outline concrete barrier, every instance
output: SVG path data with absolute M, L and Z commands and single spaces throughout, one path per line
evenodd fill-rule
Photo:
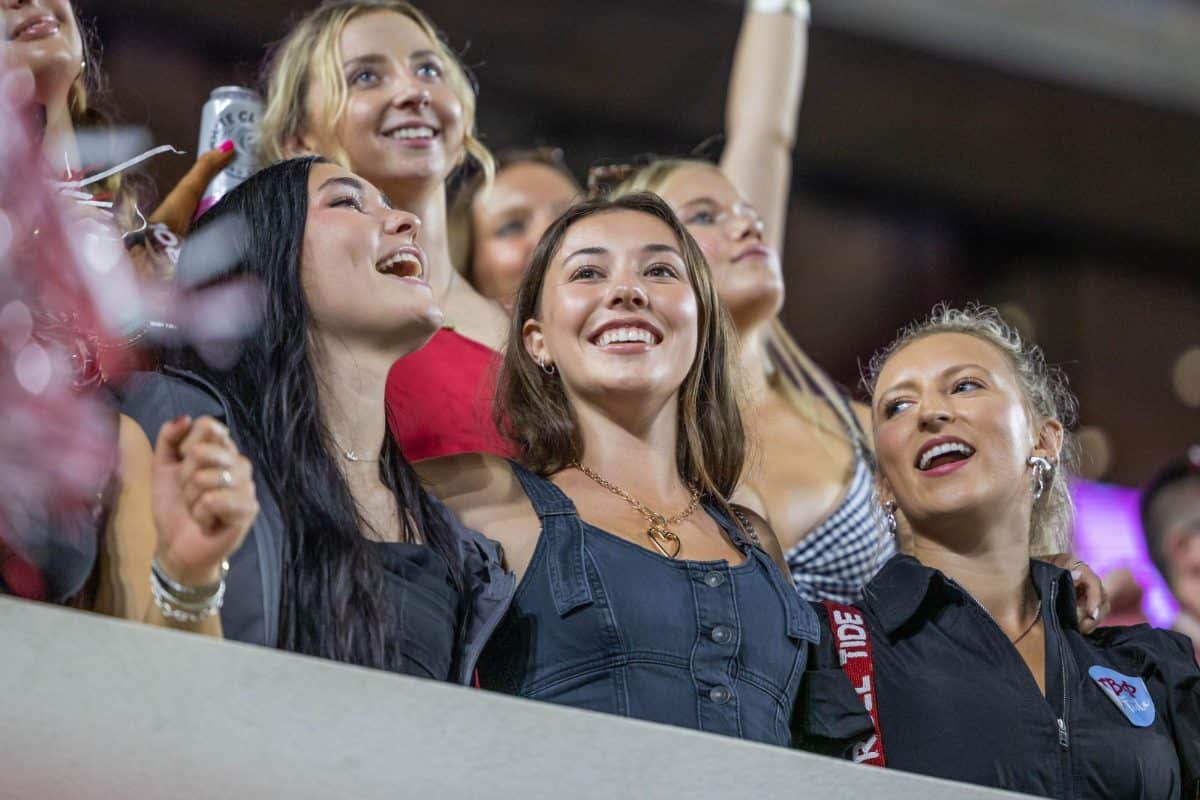
M 54 607 L 0 597 L 0 798 L 27 800 L 266 798 L 436 798 L 521 798 L 621 798 L 625 800 L 779 798 L 926 800 L 933 798 L 996 799 L 1012 795 L 673 728 L 356 668 L 256 647 L 138 625 Z

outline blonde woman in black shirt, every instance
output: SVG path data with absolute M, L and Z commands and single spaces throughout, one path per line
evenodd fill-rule
M 860 751 L 861 759 L 891 767 L 1050 797 L 1193 798 L 1200 787 L 1200 674 L 1185 636 L 1144 626 L 1102 628 L 1087 636 L 1080 632 L 1069 573 L 1033 557 L 1066 550 L 1073 512 L 1067 485 L 1070 449 L 1068 429 L 1076 405 L 1061 374 L 990 308 L 937 309 L 928 321 L 912 326 L 870 364 L 869 381 L 881 496 L 902 550 L 866 587 L 860 608 L 828 608 L 826 663 L 832 670 L 843 664 L 876 713 L 879 737 Z

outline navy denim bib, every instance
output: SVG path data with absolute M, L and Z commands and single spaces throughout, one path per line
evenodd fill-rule
M 820 640 L 816 613 L 798 597 L 777 566 L 711 503 L 703 506 L 745 556 L 744 562 L 672 560 L 581 521 L 571 500 L 552 483 L 515 464 L 513 468 L 541 520 L 543 528 L 529 566 L 505 618 L 489 642 L 478 665 L 483 687 L 535 699 L 780 745 L 790 745 L 790 721 L 806 663 L 809 644 Z

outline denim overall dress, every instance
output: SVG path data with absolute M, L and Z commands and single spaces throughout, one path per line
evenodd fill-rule
M 802 602 L 779 568 L 709 501 L 702 505 L 744 556 L 744 562 L 672 560 L 580 520 L 572 501 L 554 484 L 513 463 L 513 468 L 541 521 L 541 536 L 508 612 L 487 645 L 478 665 L 483 687 L 543 701 L 785 746 L 791 743 L 790 723 L 810 649 L 819 639 L 818 619 L 808 604 Z

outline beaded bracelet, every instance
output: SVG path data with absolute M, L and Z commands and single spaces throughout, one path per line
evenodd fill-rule
M 221 576 L 216 583 L 201 587 L 191 587 L 178 583 L 166 575 L 155 556 L 151 563 L 150 582 L 151 594 L 155 604 L 166 618 L 182 622 L 195 623 L 203 620 L 218 613 L 222 607 L 226 588 L 226 578 L 229 568 L 227 560 L 222 563 Z

